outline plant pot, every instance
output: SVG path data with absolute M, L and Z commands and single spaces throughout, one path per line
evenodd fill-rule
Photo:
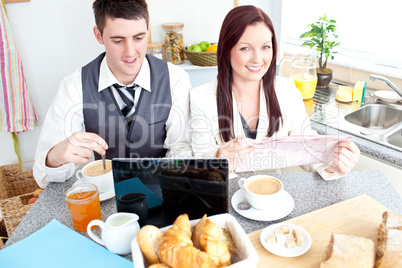
M 333 71 L 330 69 L 324 69 L 324 73 L 321 69 L 317 68 L 317 76 L 318 80 L 317 83 L 317 87 L 321 88 L 325 88 L 328 87 L 329 83 L 331 82 L 332 78 Z

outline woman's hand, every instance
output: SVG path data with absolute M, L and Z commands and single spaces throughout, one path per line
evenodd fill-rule
M 70 163 L 74 163 L 81 164 L 88 163 L 92 155 L 92 150 L 95 151 L 101 155 L 105 154 L 106 149 L 107 150 L 108 146 L 105 140 L 98 135 L 94 133 L 82 132 L 76 132 L 63 141 L 59 143 L 50 149 L 47 155 L 46 160 L 46 166 L 51 167 L 58 167 L 64 164 Z
M 331 166 L 325 169 L 325 171 L 333 173 L 337 172 L 344 175 L 349 172 L 354 168 L 358 161 L 360 155 L 360 151 L 358 147 L 352 142 L 347 141 L 343 141 L 338 143 L 334 150 L 334 154 L 332 164 Z
M 241 137 L 236 137 L 228 142 L 221 145 L 217 152 L 217 157 L 220 158 L 228 158 L 229 160 L 229 173 L 233 172 L 236 168 L 240 166 L 244 158 L 244 156 L 254 150 L 254 148 L 250 146 L 243 146 L 238 142 L 243 138 Z

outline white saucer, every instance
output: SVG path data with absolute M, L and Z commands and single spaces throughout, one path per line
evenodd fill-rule
M 280 203 L 278 201 L 278 205 L 273 208 L 269 210 L 258 210 L 252 207 L 247 210 L 241 210 L 236 206 L 240 203 L 246 199 L 242 190 L 238 190 L 232 197 L 231 202 L 232 206 L 236 212 L 246 218 L 255 220 L 260 221 L 272 221 L 280 219 L 290 214 L 294 207 L 294 201 L 291 195 L 287 191 L 283 191 L 283 197 Z
M 309 234 L 306 230 L 299 226 L 293 224 L 287 223 L 277 223 L 279 224 L 274 224 L 267 227 L 261 232 L 260 239 L 261 244 L 263 245 L 265 249 L 276 255 L 284 257 L 294 257 L 299 256 L 307 252 L 310 248 L 312 244 L 312 240 Z M 300 230 L 303 238 L 303 244 L 292 249 L 288 249 L 285 244 L 286 239 L 284 235 L 279 235 L 279 242 L 272 244 L 267 244 L 267 236 L 270 234 L 274 234 L 274 231 L 281 228 L 282 225 L 289 225 L 291 234 L 294 227 Z
M 395 103 L 402 100 L 402 97 L 397 94 L 397 93 L 393 91 L 389 91 L 381 90 L 379 91 L 375 91 L 374 94 L 375 96 L 385 102 L 391 103 Z
M 100 199 L 100 201 L 104 201 L 109 199 L 115 196 L 115 192 L 113 187 L 112 189 L 106 192 L 100 193 L 99 197 Z M 81 183 L 80 181 L 76 181 L 73 185 L 76 185 Z

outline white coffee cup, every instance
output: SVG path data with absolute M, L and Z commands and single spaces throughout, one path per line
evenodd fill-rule
M 104 193 L 109 191 L 114 188 L 114 184 L 111 164 L 111 160 L 106 160 L 106 171 L 103 170 L 103 165 L 102 160 L 98 160 L 89 163 L 84 166 L 82 170 L 77 171 L 76 176 L 79 181 L 86 183 L 90 183 L 95 184 L 98 188 L 100 193 Z
M 247 178 L 243 178 L 239 179 L 238 183 L 244 194 L 247 200 L 253 208 L 260 210 L 268 210 L 272 207 L 278 206 L 278 202 L 280 202 L 282 198 L 283 189 L 283 185 L 281 181 L 274 177 L 266 175 L 257 175 Z

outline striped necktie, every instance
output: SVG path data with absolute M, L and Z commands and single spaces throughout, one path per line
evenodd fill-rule
M 116 84 L 112 85 L 116 88 L 124 103 L 124 104 L 121 110 L 124 117 L 125 117 L 126 123 L 134 113 L 135 111 L 134 103 L 135 91 L 138 87 L 136 84 L 132 86 L 128 87 L 123 86 Z

